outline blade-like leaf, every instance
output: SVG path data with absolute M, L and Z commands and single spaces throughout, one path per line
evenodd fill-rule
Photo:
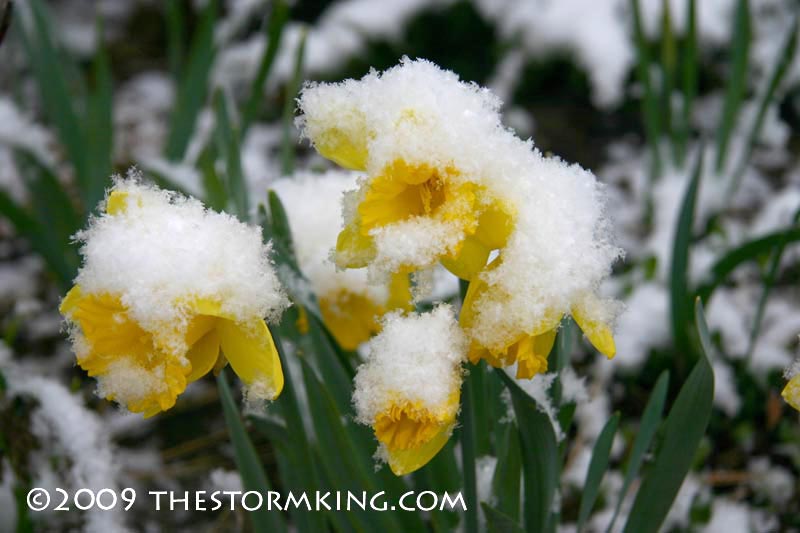
M 730 138 L 738 120 L 739 113 L 746 89 L 746 85 L 751 35 L 751 18 L 749 0 L 738 0 L 734 18 L 732 54 L 731 63 L 732 67 L 730 75 L 726 85 L 727 88 L 722 113 L 717 131 L 716 160 L 716 172 L 723 172 Z
M 697 91 L 697 76 L 698 68 L 697 45 L 696 0 L 686 0 L 686 16 L 684 44 L 682 52 L 681 64 L 682 84 L 682 114 L 681 125 L 678 129 L 677 143 L 678 163 L 682 166 L 685 160 L 686 150 L 691 129 L 692 110 L 695 96 Z
M 236 465 L 242 480 L 243 486 L 246 491 L 258 491 L 264 496 L 271 490 L 271 486 L 266 475 L 264 468 L 246 431 L 237 407 L 232 397 L 224 369 L 217 378 L 218 388 L 224 415 L 234 449 Z M 279 513 L 269 512 L 266 507 L 262 508 L 248 513 L 254 529 L 257 533 L 278 532 L 286 532 L 286 527 Z
M 676 347 L 685 357 L 689 356 L 690 345 L 687 331 L 691 318 L 691 303 L 688 276 L 688 269 L 695 209 L 702 172 L 703 149 L 700 145 L 697 154 L 697 158 L 692 175 L 685 192 L 682 202 L 675 231 L 671 264 L 670 283 L 671 323 Z
M 620 419 L 619 413 L 615 413 L 607 422 L 601 432 L 595 444 L 586 477 L 580 503 L 577 526 L 577 532 L 582 531 L 596 501 L 601 482 L 608 466 L 611 449 Z
M 753 260 L 770 253 L 783 242 L 785 246 L 800 240 L 800 228 L 796 224 L 788 228 L 777 231 L 747 242 L 729 251 L 714 264 L 709 271 L 710 273 L 707 278 L 696 291 L 696 295 L 700 297 L 703 302 L 708 302 L 715 289 L 726 280 L 728 275 L 740 265 L 745 262 Z
M 243 170 L 241 165 L 239 136 L 229 116 L 227 103 L 222 93 L 218 91 L 214 96 L 214 104 L 216 120 L 216 135 L 218 151 L 222 155 L 225 162 L 226 172 L 225 183 L 229 201 L 232 205 L 233 212 L 243 221 L 248 221 L 248 195 Z
M 52 236 L 40 222 L 24 209 L 15 203 L 13 199 L 0 188 L 0 215 L 8 219 L 14 227 L 18 235 L 25 237 L 35 251 L 42 256 L 63 289 L 68 289 L 75 272 L 75 268 L 65 256 L 61 247 L 53 241 Z
M 634 36 L 637 54 L 636 65 L 637 78 L 643 89 L 642 111 L 649 145 L 652 153 L 651 179 L 655 179 L 661 174 L 661 159 L 658 146 L 661 133 L 661 125 L 659 119 L 659 105 L 650 76 L 650 70 L 651 60 L 649 56 L 648 45 L 644 32 L 641 17 L 639 0 L 631 0 L 634 28 Z
M 297 47 L 293 73 L 285 89 L 286 93 L 284 103 L 282 123 L 283 131 L 282 156 L 282 171 L 284 175 L 290 175 L 294 170 L 294 145 L 293 126 L 295 103 L 295 98 L 300 88 L 304 58 L 306 37 L 306 32 L 303 30 Z
M 615 523 L 625 496 L 634 480 L 638 475 L 646 453 L 660 425 L 667 394 L 669 381 L 669 372 L 665 370 L 661 374 L 655 384 L 643 413 L 630 454 L 623 483 L 607 532 L 611 532 Z
M 523 512 L 525 529 L 529 532 L 541 532 L 548 529 L 553 500 L 558 480 L 558 464 L 559 458 L 555 433 L 548 416 L 539 410 L 536 402 L 515 383 L 503 370 L 496 371 L 510 392 L 519 430 L 523 469 L 524 491 L 525 498 Z
M 738 188 L 747 165 L 750 159 L 757 140 L 761 132 L 768 108 L 773 101 L 778 88 L 794 58 L 797 45 L 798 29 L 798 20 L 796 16 L 789 33 L 778 55 L 771 75 L 765 89 L 761 95 L 757 112 L 749 133 L 745 146 L 731 180 L 728 192 L 728 197 L 733 196 Z
M 371 455 L 362 453 L 354 437 L 351 423 L 345 423 L 342 415 L 328 391 L 321 383 L 313 369 L 306 360 L 301 358 L 305 386 L 308 396 L 309 408 L 314 421 L 314 428 L 317 433 L 317 442 L 324 447 L 320 452 L 323 468 L 333 486 L 340 490 L 366 491 L 373 494 L 386 488 L 378 485 L 371 463 Z M 367 530 L 377 527 L 386 532 L 401 531 L 397 521 L 398 517 L 393 514 L 369 510 L 363 510 L 359 507 L 346 515 L 358 529 Z
M 175 79 L 180 79 L 181 69 L 184 59 L 184 43 L 186 36 L 186 23 L 184 9 L 184 2 L 181 0 L 167 0 L 165 3 L 165 15 L 167 30 L 167 51 L 168 63 L 171 71 Z
M 53 124 L 75 170 L 75 174 L 83 199 L 87 206 L 92 206 L 91 197 L 88 193 L 92 188 L 88 166 L 86 139 L 83 129 L 73 106 L 75 96 L 69 90 L 62 66 L 62 60 L 51 37 L 56 34 L 52 30 L 49 17 L 41 0 L 30 0 L 27 4 L 30 25 L 21 22 L 27 17 L 17 17 L 20 38 L 28 56 L 41 97 L 46 115 Z
M 747 350 L 745 359 L 750 362 L 760 330 L 761 325 L 769 296 L 776 279 L 786 245 L 787 242 L 785 238 L 775 249 L 772 254 L 767 272 L 763 279 L 761 296 L 759 298 L 749 337 Z M 795 214 L 793 218 L 793 222 L 796 226 L 800 220 L 800 208 Z
M 466 533 L 478 533 L 478 505 L 476 471 L 476 441 L 475 416 L 473 384 L 474 377 L 470 374 L 466 378 L 462 387 L 462 401 L 460 418 L 461 426 L 458 434 L 462 455 L 462 470 L 464 482 L 464 496 L 467 506 L 464 524 Z
M 87 110 L 86 147 L 88 151 L 87 157 L 88 161 L 85 197 L 87 211 L 91 211 L 103 197 L 112 172 L 113 132 L 112 107 L 112 78 L 109 58 L 103 38 L 104 33 L 102 22 L 98 21 L 97 26 L 98 42 L 92 69 L 93 79 L 93 85 L 88 95 Z
M 498 509 L 516 521 L 520 516 L 521 461 L 520 440 L 518 436 L 518 429 L 514 423 L 508 423 L 505 427 L 502 438 L 497 447 L 498 452 L 492 487 L 492 493 L 496 498 Z
M 286 253 L 293 266 L 297 269 L 297 262 L 293 242 L 291 230 L 286 211 L 280 199 L 273 189 L 268 192 L 268 202 L 270 215 L 272 220 L 273 240 L 276 245 L 281 247 Z
M 491 533 L 523 533 L 523 529 L 515 520 L 496 508 L 492 507 L 486 503 L 482 503 L 481 506 L 484 512 L 486 519 L 487 530 Z
M 652 466 L 648 471 L 637 494 L 626 524 L 625 533 L 657 533 L 670 508 L 691 465 L 696 451 L 706 430 L 711 414 L 714 391 L 714 375 L 706 352 L 707 344 L 707 334 L 702 306 L 698 303 L 696 311 L 696 319 L 703 346 L 703 353 L 696 363 L 693 370 L 682 387 L 663 425 L 663 440 L 657 452 Z
M 672 99 L 675 81 L 675 76 L 677 57 L 677 52 L 675 38 L 672 26 L 672 18 L 669 0 L 662 0 L 661 35 L 661 90 L 661 102 L 664 134 L 672 140 L 674 152 L 677 144 L 676 140 L 677 129 L 672 119 Z M 677 152 L 673 153 L 677 157 Z
M 283 0 L 276 0 L 273 4 L 268 23 L 265 28 L 267 42 L 266 47 L 260 61 L 257 73 L 251 85 L 249 96 L 242 113 L 242 131 L 243 137 L 256 115 L 260 105 L 264 98 L 264 88 L 279 48 L 283 29 L 288 19 L 289 11 L 287 3 Z
M 208 87 L 208 79 L 211 67 L 216 53 L 213 36 L 215 23 L 218 11 L 218 0 L 208 0 L 199 26 L 195 33 L 190 52 L 189 62 L 179 83 L 175 99 L 175 106 L 170 121 L 169 134 L 165 149 L 165 154 L 168 159 L 179 162 L 183 157 L 194 129 L 197 118 L 206 100 Z

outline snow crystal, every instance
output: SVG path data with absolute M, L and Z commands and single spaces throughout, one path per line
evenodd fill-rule
M 377 415 L 382 412 L 396 399 L 419 404 L 434 413 L 445 409 L 454 392 L 460 389 L 462 378 L 460 364 L 466 360 L 466 341 L 455 319 L 453 308 L 443 303 L 429 313 L 403 315 L 399 313 L 390 313 L 383 318 L 383 330 L 367 343 L 366 362 L 359 367 L 354 382 L 353 401 L 356 409 L 358 422 L 372 426 Z

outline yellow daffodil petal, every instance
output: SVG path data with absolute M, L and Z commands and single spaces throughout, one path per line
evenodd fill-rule
M 68 292 L 62 300 L 58 311 L 63 315 L 69 315 L 76 307 L 79 303 L 82 296 L 81 286 L 75 284 Z
M 195 381 L 210 372 L 217 362 L 220 352 L 220 335 L 216 329 L 212 329 L 194 343 L 187 353 L 186 356 L 191 365 L 191 370 L 186 377 L 187 384 Z
M 125 211 L 129 197 L 129 193 L 124 191 L 113 191 L 108 197 L 106 203 L 106 213 L 110 215 L 116 215 Z
M 429 462 L 444 446 L 447 442 L 453 430 L 454 424 L 451 424 L 440 429 L 428 442 L 417 448 L 403 450 L 387 448 L 388 456 L 388 463 L 393 473 L 398 476 L 406 475 L 417 470 Z
M 322 156 L 332 161 L 345 168 L 356 170 L 365 170 L 368 157 L 367 140 L 367 136 L 366 131 L 358 135 L 349 134 L 337 128 L 331 128 L 320 134 L 315 140 L 315 147 Z
M 517 379 L 529 379 L 537 374 L 547 372 L 549 354 L 552 349 L 556 336 L 556 329 L 552 329 L 542 334 L 533 336 L 529 336 L 519 343 L 516 353 L 513 354 L 517 364 L 517 371 L 516 375 Z
M 221 319 L 216 328 L 219 333 L 221 348 L 226 358 L 237 375 L 251 390 L 268 399 L 276 399 L 283 389 L 284 381 L 280 359 L 272 337 L 264 321 L 259 319 L 243 327 L 230 320 Z
M 573 306 L 571 313 L 573 318 L 594 347 L 601 353 L 610 359 L 614 357 L 616 350 L 615 343 L 611 329 L 606 323 L 589 316 L 586 310 L 583 306 Z
M 793 377 L 792 377 L 784 388 L 781 394 L 785 401 L 796 410 L 800 411 L 800 374 L 797 374 Z
M 445 257 L 441 259 L 441 263 L 445 268 L 458 277 L 465 280 L 473 280 L 483 269 L 486 265 L 487 261 L 492 249 L 483 244 L 480 240 L 472 237 L 467 237 L 464 240 L 457 254 L 452 257 Z
M 376 304 L 365 295 L 342 290 L 320 298 L 320 310 L 326 326 L 340 346 L 346 350 L 354 350 L 362 343 L 369 339 L 371 335 L 379 330 L 377 318 L 385 310 Z
M 337 238 L 335 261 L 340 268 L 361 268 L 366 266 L 374 257 L 376 253 L 374 241 L 369 235 L 365 235 L 361 230 L 360 224 L 356 223 L 347 226 L 340 232 Z
M 514 217 L 509 208 L 502 206 L 499 202 L 495 202 L 490 208 L 483 211 L 478 220 L 478 225 L 473 237 L 490 250 L 500 249 L 506 246 L 509 237 L 514 227 Z
M 386 310 L 393 310 L 398 309 L 409 310 L 413 309 L 410 278 L 408 272 L 400 271 L 392 274 L 390 279 L 389 288 L 389 296 L 386 305 Z

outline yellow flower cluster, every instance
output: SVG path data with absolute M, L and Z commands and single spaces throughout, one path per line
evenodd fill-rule
M 344 227 L 337 239 L 335 259 L 340 268 L 369 268 L 375 277 L 427 269 L 438 263 L 470 284 L 459 318 L 467 339 L 469 360 L 474 363 L 483 359 L 496 368 L 516 365 L 517 378 L 529 378 L 547 370 L 547 359 L 563 316 L 571 316 L 596 348 L 611 359 L 615 353 L 612 324 L 618 305 L 597 295 L 598 287 L 621 252 L 612 244 L 605 215 L 603 194 L 593 175 L 579 167 L 545 157 L 501 125 L 498 100 L 485 89 L 459 81 L 455 75 L 425 61 L 404 59 L 398 66 L 380 74 L 374 72 L 357 81 L 307 86 L 300 98 L 301 128 L 321 155 L 345 167 L 364 173 L 356 189 L 347 193 L 344 202 Z M 369 418 L 379 441 L 397 448 L 422 450 L 439 434 L 428 425 L 435 405 L 420 415 L 417 403 L 407 397 L 383 405 L 383 415 Z

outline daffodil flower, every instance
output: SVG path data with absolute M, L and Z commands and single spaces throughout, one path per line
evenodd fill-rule
M 502 333 L 504 342 L 487 347 L 480 339 L 471 338 L 468 353 L 469 361 L 476 365 L 482 358 L 493 367 L 501 368 L 517 364 L 516 377 L 520 379 L 529 379 L 537 374 L 546 372 L 548 367 L 548 356 L 554 344 L 557 331 L 563 316 L 569 313 L 595 348 L 610 359 L 614 357 L 616 350 L 611 327 L 606 321 L 601 301 L 592 294 L 587 294 L 572 305 L 568 313 L 560 312 L 552 308 L 544 312 L 538 321 L 526 329 L 511 329 Z M 492 297 L 499 301 L 507 299 L 504 295 L 488 294 L 492 290 L 482 278 L 477 278 L 470 283 L 464 300 L 460 316 L 460 323 L 469 336 L 476 321 L 480 319 L 480 308 L 483 298 Z M 497 266 L 502 259 L 498 258 L 489 265 L 490 269 Z M 493 289 L 502 293 L 500 289 Z
M 78 365 L 99 381 L 98 393 L 147 418 L 172 407 L 188 384 L 229 363 L 253 398 L 275 399 L 283 389 L 283 375 L 276 347 L 260 311 L 284 306 L 282 293 L 272 272 L 258 273 L 266 283 L 256 290 L 256 300 L 240 301 L 247 292 L 247 280 L 238 278 L 237 266 L 225 271 L 225 262 L 238 260 L 228 257 L 202 264 L 209 251 L 193 250 L 193 244 L 213 248 L 222 238 L 242 253 L 238 266 L 244 273 L 269 267 L 259 236 L 231 217 L 205 211 L 196 201 L 181 200 L 150 187 L 118 181 L 106 201 L 106 213 L 90 222 L 90 228 L 78 235 L 85 243 L 82 251 L 85 261 L 76 284 L 64 298 L 59 309 L 68 322 Z M 193 258 L 201 264 L 185 263 Z M 149 269 L 163 267 L 160 273 Z
M 459 406 L 462 377 L 461 363 L 465 360 L 465 340 L 450 306 L 442 305 L 424 314 L 390 314 L 384 317 L 382 331 L 366 345 L 367 360 L 357 371 L 353 399 L 359 422 L 372 426 L 375 436 L 379 443 L 379 455 L 388 463 L 394 475 L 403 475 L 413 472 L 428 463 L 445 445 L 455 426 Z
M 460 390 L 455 390 L 444 404 L 432 409 L 419 402 L 400 399 L 389 403 L 376 417 L 373 426 L 376 438 L 382 444 L 388 464 L 395 475 L 405 475 L 419 469 L 430 461 L 446 444 L 455 426 L 460 400 Z
M 486 264 L 491 252 L 503 247 L 513 228 L 514 207 L 486 188 L 482 176 L 460 157 L 464 148 L 452 142 L 454 121 L 470 115 L 476 129 L 501 127 L 494 101 L 485 93 L 458 81 L 451 75 L 426 62 L 404 60 L 402 65 L 379 76 L 372 74 L 359 81 L 349 81 L 342 84 L 308 86 L 301 96 L 301 127 L 321 155 L 347 168 L 365 171 L 367 175 L 358 189 L 350 195 L 345 212 L 345 225 L 337 240 L 335 259 L 340 268 L 375 267 L 386 254 L 394 270 L 428 268 L 438 261 L 462 279 L 472 279 Z M 382 247 L 377 239 L 388 234 L 414 226 L 428 237 L 424 243 L 411 243 L 407 251 L 399 247 L 397 239 Z M 404 88 L 429 76 L 446 85 L 446 90 L 430 90 L 424 98 Z M 419 143 L 440 139 L 440 146 L 430 142 L 425 149 L 417 149 Z M 478 130 L 470 135 L 481 136 Z

